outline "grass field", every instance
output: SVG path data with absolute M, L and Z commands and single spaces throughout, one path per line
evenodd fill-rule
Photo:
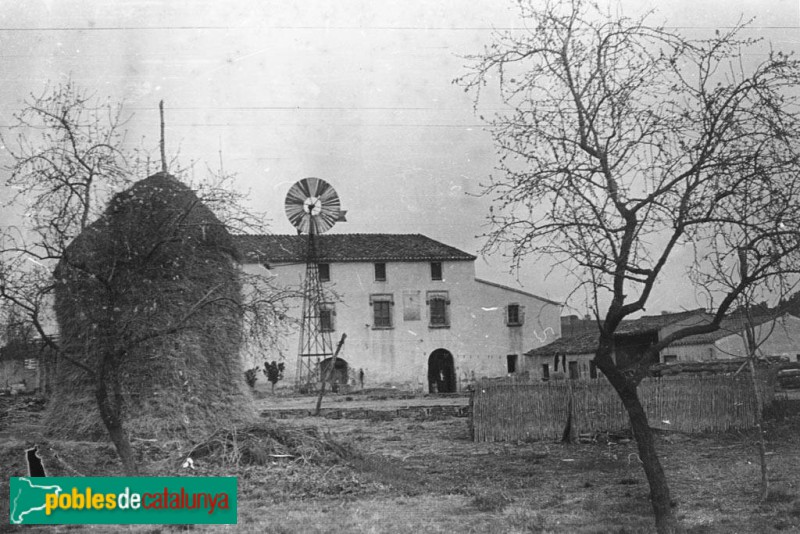
M 632 442 L 624 440 L 564 445 L 559 443 L 472 443 L 466 417 L 413 418 L 385 415 L 364 419 L 332 419 L 302 417 L 278 420 L 266 419 L 249 434 L 237 433 L 241 447 L 238 454 L 223 446 L 195 456 L 195 471 L 180 468 L 182 453 L 179 444 L 134 440 L 147 475 L 234 475 L 239 477 L 239 524 L 231 527 L 59 527 L 57 531 L 123 531 L 157 533 L 188 530 L 238 532 L 303 533 L 511 532 L 618 533 L 649 532 L 653 530 L 648 488 Z M 656 437 L 679 517 L 690 533 L 800 532 L 800 401 L 787 401 L 774 414 L 767 427 L 772 496 L 766 503 L 757 503 L 759 470 L 752 432 L 694 436 L 661 433 Z M 38 422 L 42 405 L 30 401 L 6 403 L 0 412 L 0 458 L 4 479 L 25 474 L 24 448 L 36 442 L 51 476 L 120 474 L 112 447 L 106 444 L 43 440 Z M 294 458 L 265 455 L 259 446 L 276 436 L 317 436 L 324 447 L 292 449 Z M 0 504 L 3 514 L 1 532 L 23 531 L 22 527 L 8 526 L 8 484 L 4 481 Z M 28 527 L 24 532 L 53 531 Z M 312 426 L 316 434 L 301 430 Z

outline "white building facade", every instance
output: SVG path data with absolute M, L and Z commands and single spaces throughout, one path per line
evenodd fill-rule
M 478 279 L 475 275 L 474 256 L 421 235 L 373 234 L 326 234 L 318 237 L 316 254 L 326 301 L 319 326 L 328 331 L 335 346 L 343 333 L 347 335 L 337 368 L 340 383 L 346 380 L 352 385 L 358 384 L 363 373 L 365 387 L 390 386 L 428 392 L 458 392 L 478 379 L 527 372 L 524 353 L 559 338 L 561 304 L 527 292 Z M 265 268 L 279 285 L 299 287 L 305 275 L 307 236 L 237 236 L 247 262 L 245 268 L 252 273 Z M 286 365 L 286 385 L 294 383 L 299 332 L 299 328 L 281 342 L 280 352 Z M 294 318 L 299 319 L 301 303 L 298 298 L 291 311 Z M 275 355 L 255 355 L 256 362 L 275 359 Z

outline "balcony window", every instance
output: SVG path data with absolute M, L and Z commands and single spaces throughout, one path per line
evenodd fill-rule
M 428 292 L 427 297 L 427 301 L 429 312 L 429 326 L 432 328 L 446 328 L 450 326 L 449 307 L 450 304 L 448 292 L 442 291 Z
M 319 319 L 320 330 L 324 332 L 331 332 L 335 330 L 335 324 L 334 320 L 335 316 L 335 308 L 333 304 L 327 303 L 320 304 Z
M 370 303 L 373 313 L 373 320 L 372 329 L 388 329 L 393 327 L 393 298 L 391 294 L 370 295 Z

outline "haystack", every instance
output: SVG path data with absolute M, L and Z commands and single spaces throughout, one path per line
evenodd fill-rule
M 252 398 L 246 387 L 238 355 L 242 340 L 241 291 L 236 247 L 226 228 L 207 206 L 203 205 L 192 190 L 167 173 L 157 173 L 114 196 L 103 216 L 73 240 L 56 269 L 55 308 L 65 355 L 95 372 L 109 354 L 115 354 L 113 379 L 119 381 L 123 400 L 125 427 L 130 435 L 144 438 L 195 439 L 218 429 L 247 421 L 253 416 Z M 47 418 L 48 430 L 55 436 L 73 439 L 107 439 L 107 434 L 99 415 L 95 399 L 96 379 L 91 372 L 62 357 L 58 367 L 55 393 Z

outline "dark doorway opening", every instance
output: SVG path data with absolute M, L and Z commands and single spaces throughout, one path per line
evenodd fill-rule
M 331 387 L 333 391 L 337 391 L 340 385 L 347 385 L 348 381 L 348 373 L 349 367 L 347 361 L 337 357 L 334 368 L 328 379 L 328 383 Z M 324 378 L 329 371 L 332 359 L 328 358 L 320 362 L 320 379 Z
M 445 349 L 437 349 L 430 354 L 428 364 L 428 371 L 429 393 L 452 393 L 456 392 L 456 379 L 453 356 L 450 352 Z
M 517 362 L 517 355 L 515 354 L 510 354 L 512 355 L 507 355 L 507 371 L 510 375 L 511 374 L 516 372 Z
M 579 379 L 580 375 L 579 371 L 578 362 L 576 361 L 572 361 L 568 363 L 568 367 L 569 377 L 571 379 Z

